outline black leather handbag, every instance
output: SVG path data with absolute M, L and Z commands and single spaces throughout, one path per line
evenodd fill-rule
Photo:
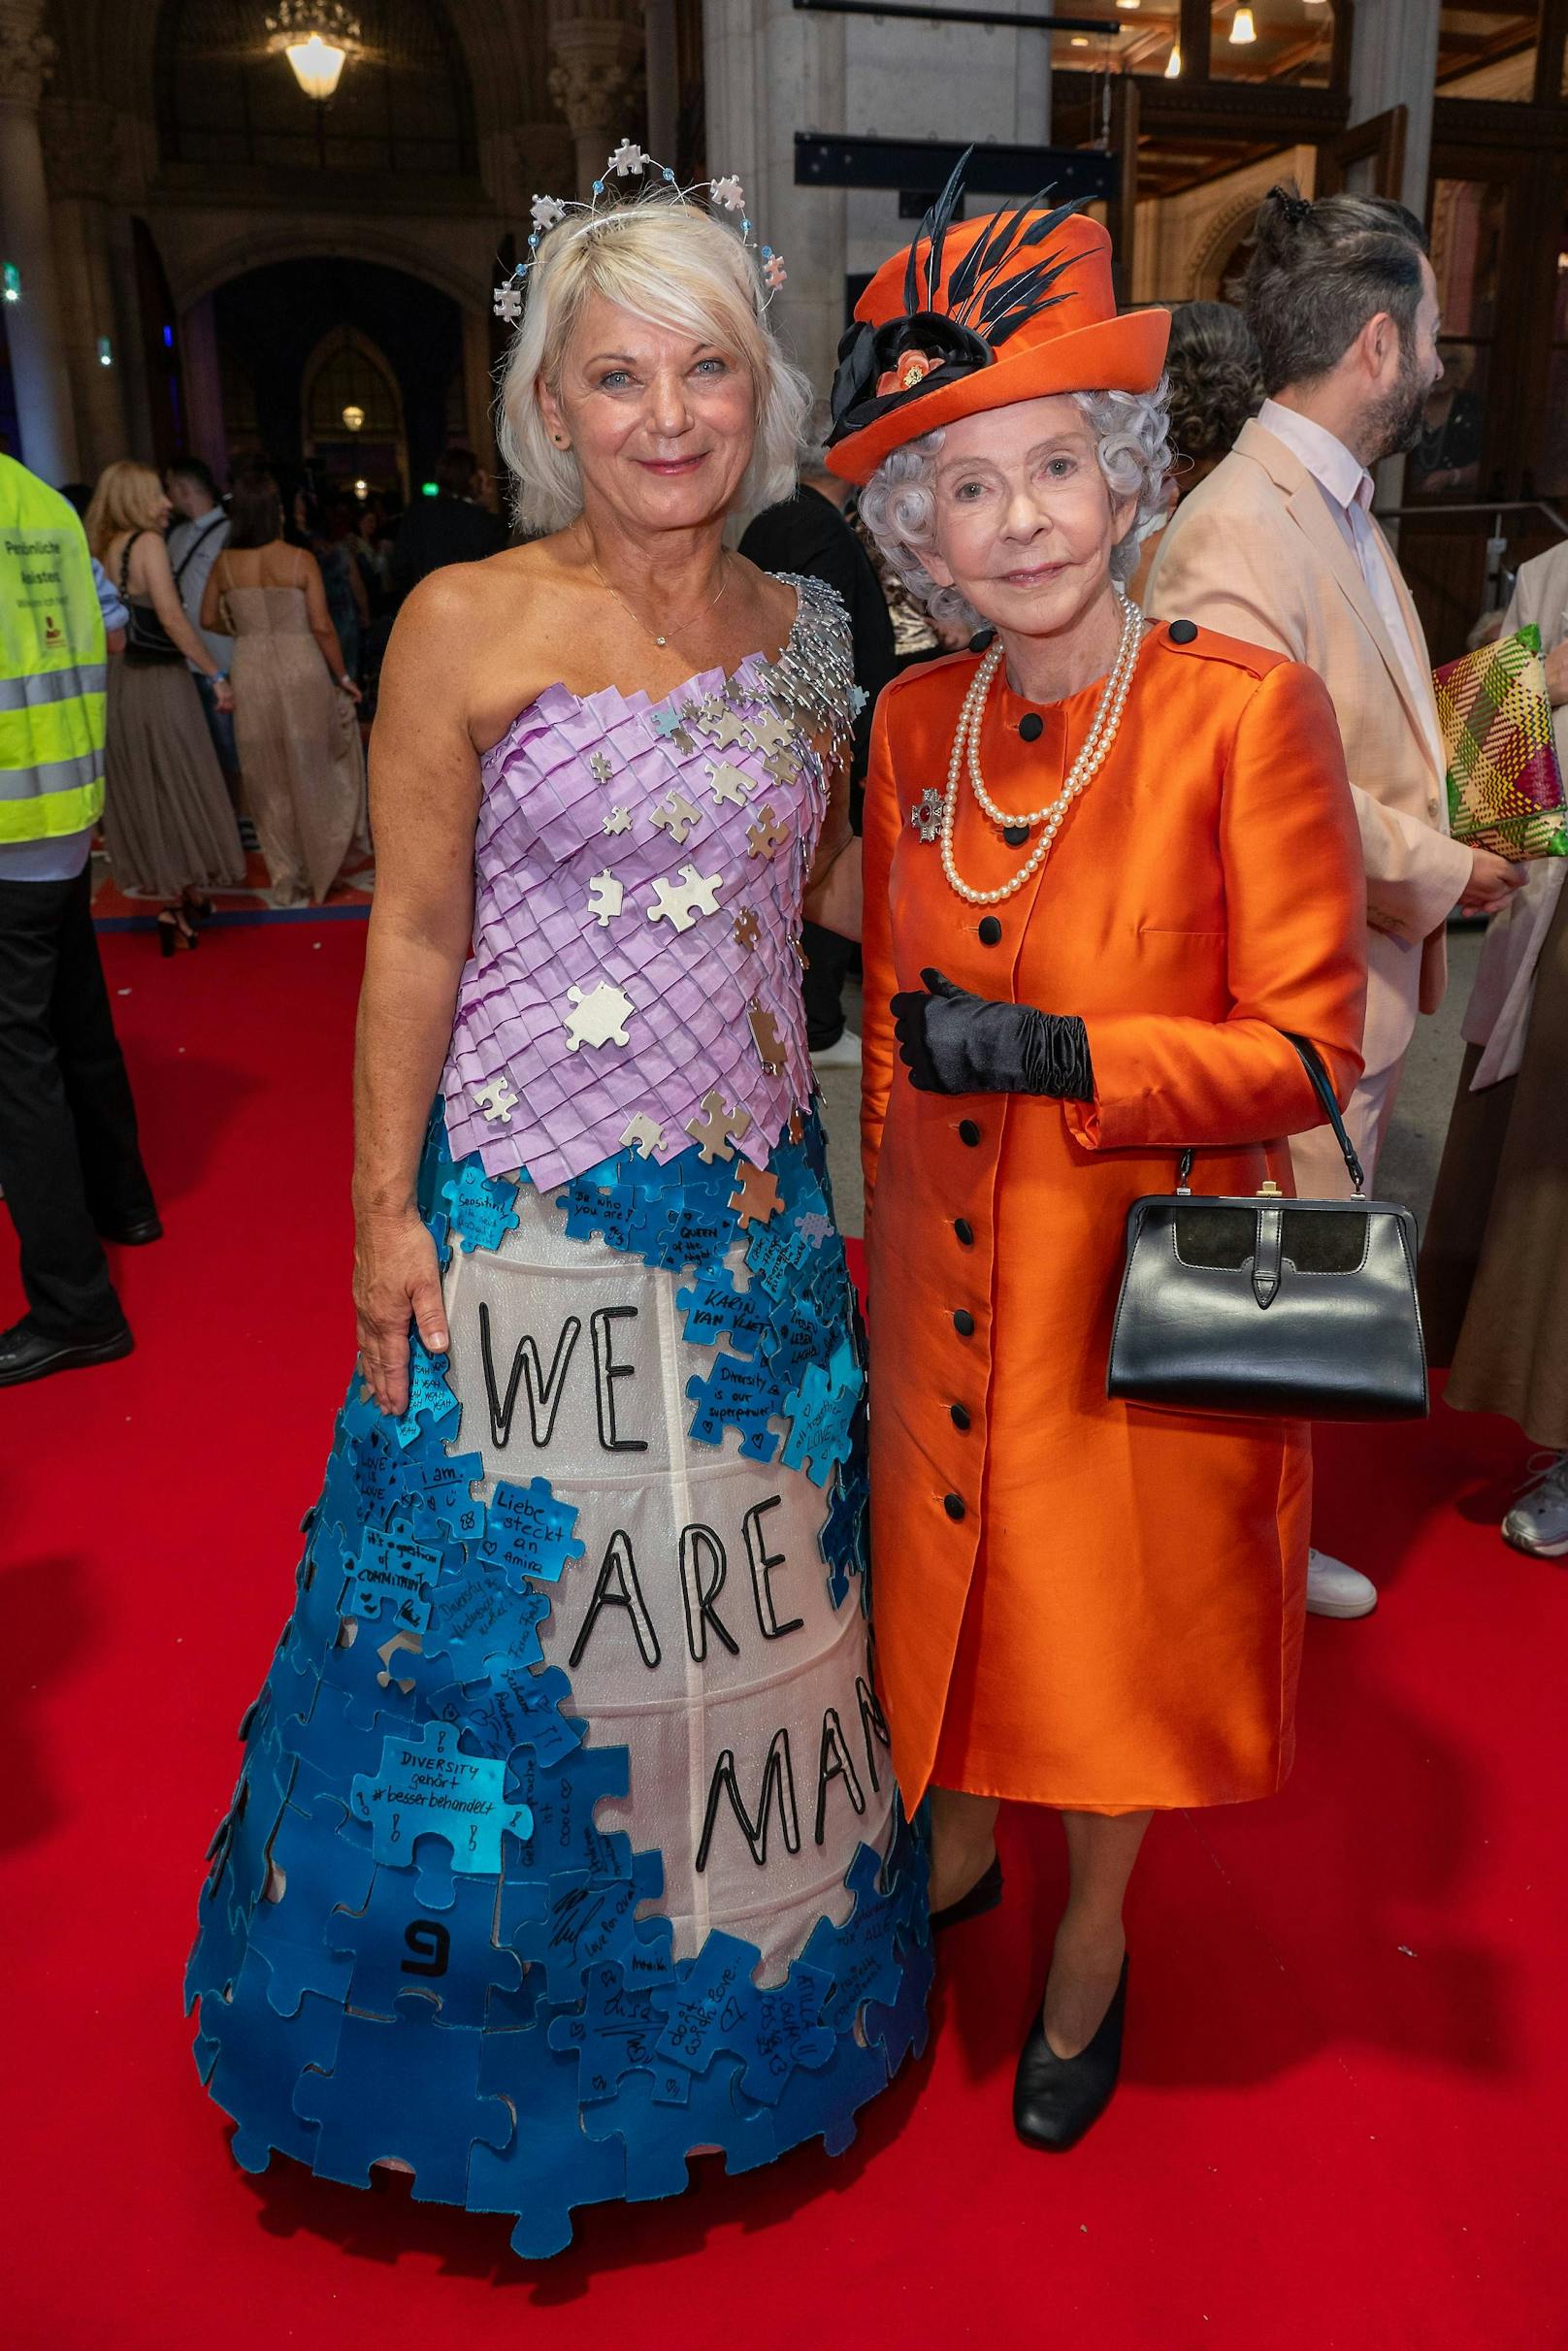
M 1417 1419 L 1429 1410 L 1425 1357 L 1416 1286 L 1417 1227 L 1409 1209 L 1362 1197 L 1365 1178 L 1321 1061 L 1310 1042 L 1292 1036 L 1344 1155 L 1356 1194 L 1353 1200 L 1288 1199 L 1271 1181 L 1252 1198 L 1204 1197 L 1190 1191 L 1192 1151 L 1183 1154 L 1175 1194 L 1142 1196 L 1127 1212 L 1126 1267 L 1111 1341 L 1106 1392 L 1127 1402 L 1202 1414 L 1334 1420 Z
M 119 593 L 127 611 L 126 633 L 123 658 L 131 667 L 167 666 L 182 663 L 185 658 L 169 635 L 163 622 L 150 603 L 133 601 L 129 592 L 128 575 L 132 548 L 144 532 L 136 531 L 126 541 L 119 568 Z

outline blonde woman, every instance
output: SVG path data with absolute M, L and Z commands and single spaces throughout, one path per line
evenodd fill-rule
M 84 520 L 89 546 L 117 587 L 131 616 L 125 652 L 110 664 L 107 717 L 105 837 L 115 881 L 127 894 L 163 900 L 158 917 L 162 953 L 198 944 L 196 925 L 212 911 L 205 892 L 244 881 L 244 862 L 233 813 L 187 661 L 212 678 L 220 711 L 234 707 L 227 678 L 183 611 L 163 539 L 172 506 L 158 475 L 150 468 L 120 460 L 102 473 Z
M 797 947 L 803 913 L 829 910 L 852 710 L 846 619 L 831 590 L 765 574 L 725 548 L 726 518 L 789 494 L 807 390 L 768 331 L 764 279 L 725 180 L 702 203 L 661 182 L 642 200 L 547 207 L 504 391 L 505 441 L 531 544 L 434 573 L 408 597 L 386 657 L 371 760 L 378 877 L 358 1027 L 355 1290 L 363 1374 L 340 1416 L 291 1622 L 258 1707 L 189 1974 L 212 2093 L 238 2120 L 242 2163 L 279 2149 L 360 2185 L 377 2159 L 412 2168 L 416 2194 L 515 2215 L 519 2253 L 563 2246 L 574 2205 L 680 2188 L 688 2151 L 721 2148 L 735 2171 L 818 2136 L 834 2151 L 925 2027 L 924 1885 L 896 1801 L 867 1653 L 859 1343 L 812 1102 Z

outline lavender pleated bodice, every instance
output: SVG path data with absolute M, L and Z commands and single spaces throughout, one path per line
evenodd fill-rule
M 524 710 L 483 760 L 473 951 L 463 972 L 442 1088 L 452 1156 L 475 1152 L 491 1175 L 524 1167 L 538 1188 L 563 1182 L 631 1146 L 663 1163 L 722 1129 L 758 1162 L 812 1088 L 799 976 L 802 891 L 826 807 L 828 765 L 847 740 L 854 700 L 847 617 L 833 590 L 797 577 L 798 615 L 779 659 L 749 655 L 733 673 L 703 671 L 660 702 L 609 688 L 582 698 L 555 684 Z

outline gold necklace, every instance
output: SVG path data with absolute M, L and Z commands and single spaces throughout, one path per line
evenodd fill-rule
M 658 647 L 667 647 L 670 635 L 656 633 L 644 622 L 623 594 L 606 579 L 594 556 L 590 553 L 590 564 L 601 583 L 623 606 Z M 692 616 L 692 621 L 714 609 L 727 592 L 731 576 L 728 565 L 728 550 L 724 550 L 726 566 L 722 584 L 717 594 L 702 611 Z M 691 625 L 689 621 L 679 625 L 679 634 Z

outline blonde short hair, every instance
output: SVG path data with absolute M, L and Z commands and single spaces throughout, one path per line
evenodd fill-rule
M 810 406 L 809 382 L 787 358 L 766 321 L 763 287 L 753 252 L 737 235 L 694 203 L 665 196 L 569 216 L 543 238 L 527 282 L 526 308 L 503 375 L 496 438 L 514 479 L 514 506 L 519 526 L 534 533 L 564 529 L 583 506 L 580 477 L 574 454 L 553 443 L 538 399 L 541 385 L 557 391 L 567 347 L 588 303 L 598 293 L 653 327 L 686 330 L 696 341 L 716 343 L 745 366 L 753 385 L 756 433 L 752 458 L 736 494 L 736 509 L 752 512 L 789 498 L 795 490 L 801 436 Z
M 82 523 L 91 552 L 101 561 L 111 539 L 121 531 L 160 527 L 164 488 L 157 473 L 143 464 L 129 460 L 113 462 L 101 473 Z

